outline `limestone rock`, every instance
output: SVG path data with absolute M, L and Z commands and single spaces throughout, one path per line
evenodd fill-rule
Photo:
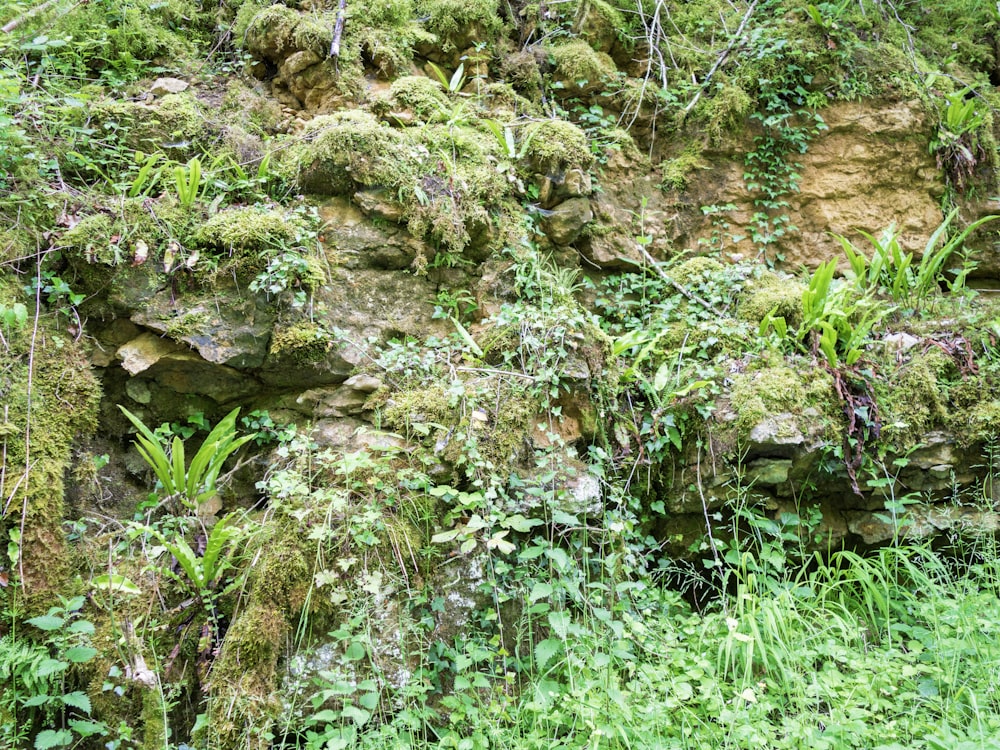
M 542 228 L 548 238 L 557 245 L 569 245 L 576 241 L 586 226 L 593 220 L 594 216 L 589 200 L 585 198 L 572 198 L 556 206 L 542 221 Z
M 191 346 L 208 362 L 246 370 L 258 367 L 264 362 L 268 340 L 274 321 L 274 313 L 255 296 L 242 294 L 233 287 L 223 286 L 212 291 L 210 295 L 188 295 L 178 298 L 169 290 L 163 290 L 147 301 L 146 305 L 134 311 L 131 316 L 132 322 L 161 333 Z
M 330 229 L 325 235 L 325 246 L 332 265 L 339 265 L 350 269 L 367 268 L 390 270 L 403 270 L 409 268 L 417 256 L 433 257 L 433 251 L 403 228 L 398 226 L 377 226 L 366 219 L 366 215 L 375 216 L 394 222 L 402 218 L 396 206 L 385 196 L 373 191 L 361 191 L 354 195 L 357 207 L 345 198 L 331 198 L 319 206 L 319 214 Z
M 433 333 L 443 334 L 449 330 L 444 321 L 433 319 L 435 288 L 428 279 L 394 271 L 337 268 L 330 283 L 315 292 L 314 306 L 325 311 L 327 320 L 335 321 L 336 331 L 304 321 L 295 325 L 305 334 L 311 326 L 314 335 L 305 337 L 302 346 L 275 346 L 279 331 L 272 336 L 272 345 L 259 375 L 267 385 L 287 387 L 310 387 L 341 383 L 353 374 L 359 366 L 370 361 L 372 348 L 392 338 L 409 335 L 422 340 Z
M 155 97 L 161 97 L 168 94 L 177 94 L 187 90 L 190 84 L 180 79 L 171 77 L 162 77 L 155 80 L 150 89 L 150 93 Z
M 161 337 L 149 332 L 145 332 L 121 346 L 117 351 L 117 356 L 121 361 L 122 367 L 131 375 L 135 375 L 145 371 L 167 356 L 176 356 L 183 352 L 187 351 L 187 348 L 169 339 Z

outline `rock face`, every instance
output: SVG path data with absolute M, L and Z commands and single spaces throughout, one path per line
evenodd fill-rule
M 920 250 L 941 221 L 940 198 L 944 190 L 944 180 L 926 146 L 934 123 L 920 102 L 835 103 L 821 111 L 828 130 L 818 132 L 801 158 L 799 190 L 783 197 L 790 203 L 785 212 L 790 223 L 799 229 L 778 240 L 773 251 L 782 254 L 787 268 L 814 267 L 830 258 L 842 255 L 839 246 L 829 233 L 842 234 L 858 241 L 857 229 L 877 235 L 891 223 L 899 227 L 902 243 L 908 250 Z M 723 234 L 744 237 L 737 243 L 723 237 L 723 244 L 730 252 L 753 254 L 751 218 L 757 209 L 748 201 L 743 156 L 753 145 L 741 142 L 736 150 L 724 149 L 702 153 L 710 167 L 694 181 L 689 197 L 696 206 L 735 204 L 737 209 L 725 215 L 730 226 Z M 690 247 L 696 237 L 712 237 L 713 227 L 710 218 L 695 219 L 676 239 Z

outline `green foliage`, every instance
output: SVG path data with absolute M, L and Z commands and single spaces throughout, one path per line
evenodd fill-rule
M 95 658 L 99 652 L 90 645 L 95 629 L 93 624 L 79 615 L 86 600 L 82 596 L 63 600 L 61 604 L 50 607 L 47 613 L 24 621 L 42 638 L 29 639 L 15 627 L 0 639 L 0 724 L 0 740 L 14 747 L 33 736 L 34 748 L 38 750 L 68 746 L 90 736 L 107 734 L 107 727 L 101 722 L 91 719 L 92 705 L 88 694 L 72 686 L 75 671 Z
M 228 546 L 242 533 L 242 529 L 231 524 L 232 516 L 226 516 L 215 523 L 207 534 L 204 550 L 200 555 L 195 552 L 181 534 L 176 534 L 169 537 L 158 529 L 150 526 L 141 526 L 138 530 L 148 534 L 157 539 L 174 558 L 185 577 L 174 576 L 198 596 L 209 597 L 215 592 L 222 578 L 229 566 L 229 559 L 223 554 Z
M 920 261 L 914 268 L 912 252 L 904 252 L 900 245 L 898 232 L 892 225 L 878 238 L 861 231 L 872 245 L 873 254 L 870 260 L 843 236 L 834 235 L 841 245 L 849 261 L 857 290 L 862 293 L 876 292 L 888 294 L 894 301 L 915 310 L 933 303 L 942 283 L 946 281 L 947 264 L 953 255 L 961 249 L 966 238 L 978 228 L 1000 217 L 988 216 L 971 223 L 959 232 L 948 236 L 948 230 L 959 209 L 953 209 L 930 237 L 921 255 Z M 953 271 L 952 289 L 959 289 L 969 269 Z
M 242 446 L 255 438 L 254 434 L 236 437 L 235 424 L 239 409 L 235 409 L 225 416 L 208 435 L 189 464 L 185 463 L 184 440 L 175 436 L 169 448 L 165 449 L 160 439 L 136 416 L 123 407 L 118 407 L 139 432 L 135 442 L 137 450 L 157 476 L 163 501 L 176 500 L 195 511 L 204 502 L 216 494 L 216 483 L 225 461 Z

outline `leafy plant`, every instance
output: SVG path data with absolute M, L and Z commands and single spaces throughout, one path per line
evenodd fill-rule
M 912 252 L 904 252 L 899 242 L 899 233 L 892 225 L 877 238 L 865 232 L 861 232 L 872 245 L 873 253 L 870 259 L 843 236 L 834 235 L 841 245 L 850 264 L 855 286 L 862 293 L 875 292 L 888 293 L 895 302 L 917 309 L 933 296 L 944 280 L 945 263 L 961 248 L 966 238 L 978 228 L 1000 217 L 992 215 L 980 218 L 949 238 L 948 229 L 958 212 L 957 208 L 952 210 L 928 239 L 918 264 L 914 266 Z
M 216 493 L 216 484 L 224 462 L 242 446 L 255 438 L 255 434 L 236 437 L 235 424 L 239 409 L 235 409 L 225 416 L 208 435 L 189 464 L 185 463 L 184 441 L 179 437 L 174 437 L 169 449 L 165 449 L 159 438 L 136 416 L 123 407 L 118 407 L 139 432 L 135 442 L 139 453 L 156 474 L 163 500 L 178 500 L 194 510 Z
M 157 528 L 150 526 L 143 526 L 138 529 L 155 537 L 176 560 L 185 577 L 175 576 L 181 583 L 189 587 L 195 593 L 209 603 L 229 565 L 227 557 L 223 554 L 227 546 L 242 533 L 242 528 L 232 525 L 232 516 L 226 516 L 215 523 L 207 534 L 204 550 L 199 556 L 180 533 L 169 537 Z
M 202 188 L 202 163 L 198 157 L 192 157 L 185 166 L 177 165 L 173 170 L 176 192 L 181 205 L 186 208 L 191 207 L 197 199 Z
M 94 659 L 99 652 L 90 645 L 90 637 L 94 632 L 93 623 L 79 616 L 86 600 L 81 595 L 50 607 L 47 614 L 28 619 L 26 623 L 44 635 L 41 644 L 10 633 L 0 638 L 0 722 L 0 739 L 13 744 L 24 739 L 33 728 L 44 727 L 34 734 L 34 746 L 36 750 L 66 747 L 88 737 L 104 735 L 108 729 L 104 724 L 91 718 L 92 706 L 89 696 L 81 690 L 71 689 L 70 680 L 73 669 Z

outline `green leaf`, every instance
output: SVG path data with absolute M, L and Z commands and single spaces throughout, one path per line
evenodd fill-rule
M 76 708 L 89 715 L 92 710 L 90 698 L 83 691 L 76 691 L 63 695 L 61 699 L 64 705 Z
M 140 589 L 126 577 L 119 574 L 106 574 L 94 578 L 91 583 L 95 588 L 105 591 L 111 591 L 128 594 L 137 594 L 142 593 Z
M 364 693 L 358 697 L 359 704 L 366 709 L 373 711 L 378 707 L 380 699 L 378 693 Z
M 542 524 L 542 521 L 538 519 L 529 519 L 520 514 L 516 514 L 508 517 L 501 522 L 502 526 L 510 529 L 516 532 L 525 533 L 534 527 Z
M 65 620 L 60 617 L 52 615 L 44 615 L 29 619 L 26 622 L 44 631 L 52 631 L 60 629 L 65 624 Z
M 65 658 L 72 663 L 79 664 L 88 662 L 96 656 L 98 651 L 92 647 L 80 646 L 68 648 L 65 653 Z
M 533 603 L 541 599 L 547 598 L 551 596 L 555 588 L 550 584 L 542 582 L 535 582 L 529 595 L 529 602 Z
M 107 733 L 108 729 L 107 725 L 102 722 L 90 720 L 70 719 L 68 723 L 73 732 L 83 738 Z
M 359 727 L 364 725 L 371 717 L 371 713 L 355 706 L 345 706 L 341 713 L 344 718 L 349 718 Z
M 536 644 L 534 651 L 534 657 L 536 669 L 540 670 L 544 670 L 546 666 L 555 656 L 561 652 L 563 648 L 563 644 L 561 640 L 553 638 L 548 638 Z
M 349 661 L 358 661 L 365 658 L 367 652 L 363 644 L 357 641 L 352 641 L 345 651 L 345 658 Z
M 35 750 L 48 750 L 69 745 L 73 740 L 73 733 L 68 729 L 62 729 L 58 730 L 43 730 L 36 736 L 34 744 Z
M 570 616 L 566 611 L 549 612 L 549 623 L 554 633 L 561 639 L 565 639 L 568 634 L 570 623 Z
M 341 716 L 336 712 L 330 709 L 324 709 L 313 714 L 308 718 L 309 723 L 314 725 L 324 723 L 330 723 L 328 724 L 338 723 Z
M 45 659 L 36 667 L 34 677 L 43 678 L 64 671 L 69 667 L 69 663 L 61 660 L 53 659 Z

